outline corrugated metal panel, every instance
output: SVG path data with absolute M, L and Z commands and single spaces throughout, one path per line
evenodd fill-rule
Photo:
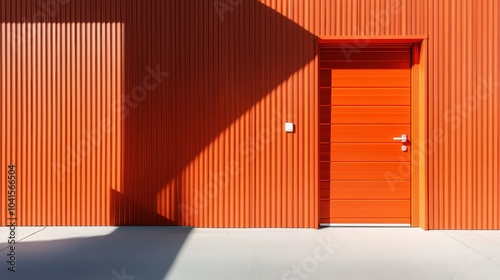
M 429 47 L 429 132 L 430 138 L 429 161 L 429 229 L 500 229 L 499 200 L 499 118 L 499 89 L 500 76 L 499 72 L 500 28 L 499 17 L 500 13 L 498 1 L 492 0 L 473 1 L 469 0 L 459 1 L 431 1 L 430 10 Z
M 56 7 L 45 7 L 33 1 L 2 1 L 1 35 L 2 163 L 15 162 L 20 176 L 18 184 L 19 225 L 70 225 L 171 224 L 209 227 L 317 227 L 316 121 L 316 84 L 315 37 L 284 15 L 293 9 L 287 2 L 221 1 L 214 5 L 214 1 L 75 1 L 56 1 Z M 296 134 L 284 134 L 283 125 L 286 121 L 295 122 L 297 130 Z M 297 8 L 292 11 L 301 24 L 305 18 Z M 25 38 L 19 42 L 7 36 L 12 33 Z M 5 201 L 6 195 L 3 191 L 0 198 Z
M 316 19 L 317 23 L 310 29 L 306 28 L 316 35 L 321 37 L 338 36 L 392 36 L 415 35 L 423 35 L 427 34 L 427 1 L 385 0 L 339 0 L 335 1 L 327 0 L 317 0 L 311 1 L 305 0 L 301 0 L 301 2 L 309 3 L 303 12 L 311 14 L 314 10 L 314 16 L 310 19 Z M 361 38 L 359 44 L 360 46 L 367 42 Z
M 225 1 L 141 1 L 55 0 L 44 6 L 37 1 L 0 1 L 0 48 L 1 164 L 4 169 L 9 162 L 16 162 L 20 176 L 18 184 L 19 225 L 42 225 L 175 224 L 217 227 L 251 227 L 256 226 L 315 227 L 318 221 L 317 57 L 315 51 L 315 37 L 370 35 L 375 36 L 429 35 L 429 228 L 500 228 L 499 206 L 498 95 L 499 6 L 495 0 L 427 1 L 381 0 L 357 1 L 341 0 Z M 296 122 L 296 134 L 283 134 L 284 121 Z M 487 95 L 487 102 L 473 102 L 477 92 Z M 1 191 L 0 199 L 6 202 L 6 193 Z M 84 140 L 94 130 L 94 139 Z M 1 207 L 0 213 L 4 218 L 7 210 Z
M 6 170 L 7 164 L 14 163 L 17 167 L 17 209 L 18 225 L 87 225 L 110 224 L 110 191 L 120 185 L 120 173 L 116 166 L 120 160 L 120 119 L 112 107 L 120 97 L 122 90 L 119 81 L 123 80 L 121 60 L 123 49 L 123 24 L 118 22 L 75 22 L 78 14 L 89 19 L 94 11 L 106 11 L 100 2 L 77 5 L 61 4 L 56 7 L 37 6 L 35 1 L 1 1 L 1 68 L 2 155 L 2 170 Z M 2 179 L 1 201 L 6 202 L 5 183 Z M 6 207 L 1 207 L 0 215 L 7 218 Z M 45 8 L 59 10 L 53 13 Z
M 282 16 L 279 11 L 288 9 L 288 5 L 276 6 L 277 12 L 266 6 L 255 1 L 243 1 L 237 6 L 215 11 L 212 3 L 172 3 L 172 13 L 180 16 L 173 21 L 172 31 L 177 32 L 169 41 L 181 40 L 170 53 L 173 62 L 171 66 L 173 84 L 168 95 L 179 101 L 164 106 L 177 110 L 177 115 L 167 119 L 175 119 L 177 123 L 177 143 L 166 147 L 166 156 L 179 151 L 179 155 L 170 159 L 178 164 L 168 179 L 174 182 L 163 186 L 177 191 L 175 200 L 168 205 L 180 205 L 174 218 L 175 223 L 211 227 L 314 227 L 316 223 L 314 201 L 314 154 L 298 140 L 308 133 L 315 135 L 314 110 L 304 114 L 299 109 L 315 101 L 313 72 L 307 75 L 310 82 L 304 83 L 305 75 L 300 69 L 314 62 L 314 37 L 295 23 Z M 302 132 L 287 136 L 283 131 L 283 124 L 286 120 L 295 122 Z M 153 175 L 159 171 L 148 169 L 140 173 Z M 312 90 L 307 94 L 299 95 L 304 91 L 296 89 L 306 87 Z M 144 143 L 135 143 L 134 146 L 147 147 Z M 168 135 L 169 129 L 157 127 Z M 158 152 L 150 149 L 152 156 Z M 301 42 L 292 46 L 290 42 Z M 221 5 L 230 3 L 221 1 Z

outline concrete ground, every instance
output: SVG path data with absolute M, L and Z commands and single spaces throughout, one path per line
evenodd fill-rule
M 116 280 L 201 279 L 205 280 L 216 279 L 295 279 L 426 279 L 453 280 L 472 279 L 477 280 L 500 279 L 500 231 L 424 231 L 418 228 L 327 228 L 318 230 L 308 229 L 198 229 L 177 227 L 18 227 L 16 233 L 15 264 L 16 272 L 9 271 L 8 254 L 12 254 L 8 243 L 9 228 L 0 228 L 0 279 L 97 279 Z

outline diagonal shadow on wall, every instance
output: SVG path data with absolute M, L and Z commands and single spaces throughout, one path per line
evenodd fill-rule
M 111 224 L 116 225 L 179 225 L 183 218 L 178 206 L 182 202 L 183 186 L 182 172 L 190 162 L 235 121 L 247 112 L 275 88 L 315 58 L 315 36 L 279 13 L 255 0 L 229 1 L 184 1 L 180 0 L 162 1 L 53 0 L 41 5 L 42 9 L 53 9 L 54 16 L 33 17 L 38 5 L 35 1 L 4 5 L 13 12 L 2 14 L 1 22 L 30 22 L 71 23 L 120 23 L 124 24 L 122 68 L 123 101 L 129 109 L 122 121 L 122 132 L 120 146 L 122 156 L 120 193 L 111 189 Z M 38 248 L 40 258 L 52 248 L 67 248 L 55 254 L 63 260 L 66 255 L 94 249 L 98 251 L 104 243 L 122 239 L 121 235 L 129 235 L 128 230 L 121 228 L 104 237 L 30 243 L 26 248 Z M 187 229 L 174 233 L 165 231 L 165 238 L 176 241 L 160 247 L 159 260 L 150 266 L 147 279 L 163 279 L 191 229 Z M 138 85 L 145 85 L 144 77 L 152 71 L 158 75 L 157 86 L 148 88 L 145 93 L 134 90 Z M 57 278 L 57 271 L 45 270 L 45 266 L 40 266 L 31 273 Z M 166 197 L 159 197 L 166 186 L 173 186 Z M 67 273 L 74 280 L 83 271 L 77 270 Z M 51 8 L 47 3 L 63 3 Z M 109 271 L 107 262 L 103 271 Z M 158 199 L 166 200 L 161 206 Z M 107 252 L 108 256 L 112 259 L 113 253 Z M 155 81 L 147 80 L 147 86 Z M 160 207 L 170 207 L 160 211 Z M 69 268 L 73 263 L 65 263 Z M 96 268 L 91 263 L 89 269 Z
M 56 7 L 44 6 L 61 16 L 32 18 L 35 3 L 6 6 L 16 12 L 3 14 L 2 22 L 19 22 L 26 18 L 36 22 L 94 22 L 99 23 L 120 22 L 124 24 L 123 84 L 124 88 L 123 99 L 129 101 L 129 110 L 122 123 L 121 147 L 122 157 L 122 192 L 111 191 L 111 222 L 116 225 L 178 225 L 182 217 L 176 204 L 181 201 L 183 188 L 181 174 L 184 168 L 208 145 L 222 132 L 292 74 L 314 59 L 316 53 L 304 51 L 301 46 L 314 44 L 315 37 L 295 23 L 273 10 L 255 0 L 234 1 L 131 1 L 72 0 L 64 2 Z M 63 260 L 66 255 L 104 248 L 106 243 L 118 240 L 125 240 L 130 231 L 121 228 L 104 237 L 26 243 L 31 255 L 40 258 L 54 248 L 64 248 L 64 252 L 57 250 L 54 254 Z M 160 260 L 148 268 L 148 279 L 162 279 L 168 271 L 190 230 L 186 229 L 175 233 L 165 232 L 165 239 L 175 242 L 158 246 L 163 251 L 156 256 Z M 157 72 L 168 72 L 154 89 L 149 90 L 138 98 L 134 89 L 137 85 L 143 85 L 147 66 Z M 157 196 L 164 186 L 176 182 L 170 197 L 171 216 L 166 216 L 158 213 Z M 33 267 L 31 271 L 37 275 L 56 275 L 57 270 L 45 270 L 45 263 L 37 268 Z M 75 267 L 66 275 L 75 279 L 85 275 L 84 269 Z M 111 260 L 103 264 L 106 277 Z M 116 252 L 104 252 L 111 259 Z M 95 269 L 97 265 L 90 262 L 89 269 Z M 120 268 L 122 264 L 117 263 L 110 268 Z M 73 263 L 65 263 L 66 268 L 72 268 Z M 133 264 L 129 264 L 128 271 L 134 271 Z M 139 233 L 138 239 L 145 237 Z
M 13 23 L 120 23 L 124 34 L 103 33 L 111 37 L 114 50 L 122 48 L 121 60 L 122 69 L 117 69 L 121 78 L 123 106 L 122 134 L 118 135 L 120 147 L 114 147 L 121 155 L 120 168 L 121 184 L 111 189 L 111 223 L 115 225 L 164 225 L 179 224 L 183 219 L 178 207 L 183 200 L 183 191 L 194 186 L 185 186 L 182 174 L 186 167 L 190 163 L 225 130 L 279 85 L 315 58 L 315 36 L 286 17 L 256 0 L 148 1 L 51 0 L 43 3 L 34 1 L 10 1 L 3 4 L 2 22 Z M 250 117 L 248 126 L 255 126 L 255 115 Z M 237 139 L 251 141 L 252 134 Z M 107 204 L 97 201 L 96 205 Z M 77 33 L 68 36 L 82 36 Z
M 148 2 L 133 2 L 126 21 L 125 48 L 126 71 L 126 99 L 133 99 L 134 86 L 142 84 L 144 70 L 137 66 L 150 65 L 170 74 L 162 83 L 132 110 L 124 122 L 123 149 L 123 192 L 114 194 L 114 223 L 130 225 L 179 225 L 186 217 L 179 207 L 183 200 L 183 192 L 186 188 L 182 176 L 183 170 L 191 162 L 227 128 L 291 75 L 315 58 L 314 47 L 306 48 L 315 44 L 315 37 L 300 26 L 272 9 L 255 0 L 231 1 L 237 3 L 230 7 L 227 0 L 225 6 L 213 6 L 217 2 L 172 1 L 156 6 Z M 168 215 L 158 214 L 158 207 L 170 207 L 164 210 Z M 167 200 L 160 206 L 156 203 L 159 198 Z M 170 185 L 170 190 L 161 190 Z M 205 183 L 202 177 L 200 184 Z

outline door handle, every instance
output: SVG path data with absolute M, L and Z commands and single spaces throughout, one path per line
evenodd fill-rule
M 407 136 L 406 134 L 402 134 L 402 136 L 400 137 L 394 137 L 393 140 L 397 141 L 401 141 L 402 143 L 406 143 L 408 139 L 407 140 Z

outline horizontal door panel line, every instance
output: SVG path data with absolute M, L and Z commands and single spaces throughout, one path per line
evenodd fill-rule
M 411 87 L 405 87 L 397 86 L 395 87 L 379 87 L 376 89 L 402 89 L 406 90 L 410 89 L 411 91 Z M 327 88 L 334 89 L 343 89 L 340 87 L 329 87 Z M 371 87 L 359 87 L 359 89 L 371 89 Z M 349 88 L 345 88 L 348 89 L 355 89 L 357 88 L 347 87 Z
M 411 189 L 407 188 L 406 189 L 392 192 L 393 191 L 383 191 L 383 195 L 379 196 L 372 194 L 365 196 L 366 199 L 360 200 L 359 194 L 353 194 L 354 190 L 348 193 L 346 191 L 338 193 L 332 191 L 322 190 L 320 200 L 323 204 L 332 201 L 367 201 L 371 202 L 376 201 L 410 201 L 411 198 L 409 193 Z M 393 198 L 387 196 L 394 195 L 394 198 Z
M 321 145 L 340 144 L 376 144 L 374 145 L 379 144 L 402 144 L 401 141 L 397 142 L 396 140 L 389 140 L 386 142 L 335 142 L 337 141 L 329 142 L 320 142 Z M 404 144 L 409 147 L 411 145 L 406 145 L 407 143 Z
M 401 140 L 394 140 L 391 142 L 343 142 L 337 143 L 335 142 L 323 144 L 323 147 L 327 146 L 326 145 L 338 147 L 356 146 L 361 147 L 367 147 L 371 146 L 380 148 L 385 147 L 389 148 L 389 147 L 393 148 L 399 144 L 400 145 L 402 144 Z
M 403 183 L 401 182 L 410 182 L 410 179 L 402 180 L 393 180 L 391 179 L 390 181 L 385 179 L 375 180 L 373 179 L 361 180 L 357 178 L 355 179 L 350 180 L 348 179 L 321 179 L 318 181 L 323 182 L 333 182 L 337 183 L 342 182 L 388 182 L 392 183 L 397 182 Z
M 406 53 L 410 54 L 410 52 L 409 47 L 412 45 L 406 45 L 398 46 L 400 45 L 388 46 L 389 45 L 379 48 L 366 48 L 362 49 L 363 53 L 379 53 L 386 52 L 390 53 L 395 52 L 402 53 Z M 321 54 L 326 53 L 345 53 L 346 49 L 334 46 L 332 47 L 324 46 L 326 47 L 320 47 Z
M 389 227 L 393 228 L 402 227 L 411 227 L 411 223 L 393 223 L 395 224 L 387 223 L 320 223 L 320 227 Z
M 412 106 L 410 105 L 332 105 L 328 106 L 324 105 L 321 105 L 322 108 L 326 108 L 345 107 L 352 107 L 356 108 L 361 107 L 370 107 L 374 108 L 387 107 L 406 107 L 410 108 Z
M 320 125 L 325 126 L 381 126 L 373 123 L 367 124 L 338 124 L 324 123 L 320 123 Z M 398 124 L 391 123 L 387 124 L 382 124 L 385 126 L 403 126 L 402 124 Z
M 396 44 L 392 45 L 386 45 L 378 47 L 373 46 L 367 47 L 362 50 L 364 52 L 371 52 L 375 53 L 384 52 L 403 52 L 410 53 L 409 47 L 410 49 L 411 45 L 412 44 Z M 323 46 L 319 48 L 322 52 L 323 53 L 345 53 L 347 48 L 343 48 L 338 46 Z
M 363 50 L 364 53 L 366 49 L 366 51 L 369 52 L 378 52 L 388 51 L 396 50 L 394 51 L 400 50 L 401 52 L 405 51 L 408 52 L 410 47 L 413 45 L 410 43 L 401 42 L 403 43 L 388 44 L 374 45 L 366 46 Z M 343 46 L 335 45 L 321 45 L 319 49 L 325 52 L 345 52 L 346 47 L 345 49 Z
M 374 163 L 374 161 L 357 161 L 353 162 L 347 162 L 354 165 L 355 164 L 362 163 L 360 164 L 367 163 Z M 384 161 L 384 163 L 408 163 L 411 161 Z M 324 161 L 325 163 L 332 162 L 336 162 L 334 161 Z
M 338 141 L 326 142 L 324 141 L 320 142 L 320 145 L 324 145 L 341 144 L 371 144 L 369 143 L 378 144 L 402 144 L 400 141 L 399 143 L 395 140 L 394 140 L 390 139 L 392 140 L 374 142 L 362 141 L 355 141 L 357 142 L 351 141 L 352 142 Z M 411 147 L 410 143 L 408 142 L 404 144 L 407 145 L 405 146 Z M 322 136 L 329 136 L 327 135 L 319 135 Z M 340 138 L 341 136 L 342 135 L 337 136 Z
M 410 191 L 408 187 L 408 190 L 403 190 L 399 192 L 403 193 L 406 193 L 404 195 L 400 195 L 400 197 L 391 198 L 387 197 L 374 197 L 363 199 L 358 198 L 360 197 L 352 198 L 347 197 L 350 193 L 346 195 L 344 194 L 339 194 L 343 196 L 342 198 L 336 197 L 337 198 L 332 197 L 326 198 L 326 196 L 324 197 L 320 197 L 320 201 L 323 203 L 328 203 L 332 201 L 365 201 L 369 202 L 380 201 L 410 201 L 411 199 L 409 193 Z M 332 194 L 332 191 L 331 190 L 329 196 L 334 195 L 336 194 Z M 396 195 L 399 193 L 393 192 L 395 193 L 390 193 Z M 326 190 L 323 191 L 326 192 Z
M 411 105 L 367 105 L 349 104 L 343 104 L 341 105 L 331 105 L 330 107 L 411 107 Z M 320 107 L 328 107 L 323 105 Z
M 353 55 L 357 57 L 351 57 L 350 61 L 347 61 L 345 55 L 341 52 L 331 51 L 327 51 L 321 52 L 320 57 L 322 62 L 333 62 L 331 61 L 340 62 L 346 62 L 350 63 L 361 62 L 373 62 L 371 61 L 380 62 L 392 62 L 399 61 L 410 62 L 410 51 L 391 51 L 387 50 L 389 51 L 373 52 L 368 51 Z M 378 53 L 389 53 L 385 57 L 381 58 L 381 55 Z
M 389 227 L 393 228 L 404 227 L 412 227 L 409 221 L 409 217 L 407 218 L 399 218 L 391 219 L 391 221 L 387 221 L 391 218 L 379 219 L 375 219 L 365 220 L 361 222 L 356 221 L 346 222 L 338 222 L 339 218 L 333 219 L 334 221 L 330 220 L 330 218 L 321 218 L 320 223 L 320 227 Z M 393 220 L 398 222 L 392 223 Z
M 336 216 L 332 218 L 329 219 L 332 219 L 347 218 L 366 219 L 410 219 L 411 217 L 410 215 L 406 215 L 404 216 L 379 216 L 375 217 L 363 216 Z M 402 224 L 405 225 L 410 225 L 408 224 Z M 335 224 L 337 223 L 333 223 L 331 224 Z M 350 222 L 349 224 L 351 224 Z
M 374 183 L 379 182 L 386 182 L 383 180 L 372 180 L 374 179 L 366 180 L 338 180 L 334 179 L 336 180 L 322 180 L 320 181 L 327 182 L 333 182 L 337 183 L 348 182 L 350 183 L 357 182 L 369 183 L 370 182 Z M 409 178 L 408 180 L 391 180 L 391 182 L 402 182 L 400 183 L 406 182 L 410 182 Z
M 410 198 L 406 199 L 397 199 L 399 198 L 391 199 L 348 199 L 350 198 L 342 199 L 327 199 L 321 198 L 320 201 L 324 202 L 328 202 L 328 203 L 333 201 L 336 202 L 342 202 L 346 201 L 353 202 L 363 202 L 384 201 L 388 201 L 392 202 L 397 201 L 406 202 L 411 200 Z
M 326 199 L 329 201 L 336 201 L 338 202 L 347 201 L 347 200 L 351 202 L 367 202 L 384 201 L 397 201 L 406 202 L 411 200 L 409 199 Z
M 376 85 L 370 85 L 372 86 L 362 87 L 348 87 L 344 86 L 332 87 L 332 89 L 358 89 L 356 88 L 363 89 L 374 88 L 378 89 L 383 88 Z M 401 88 L 401 87 L 397 87 L 397 88 Z M 405 87 L 403 87 L 403 88 L 407 88 Z
M 320 186 L 319 189 L 324 191 L 331 190 L 335 189 L 337 193 L 342 191 L 362 189 L 377 190 L 391 190 L 395 189 L 399 190 L 404 189 L 409 189 L 410 185 L 409 186 L 410 180 L 408 179 L 407 181 L 389 181 L 385 180 L 373 181 L 358 181 L 360 180 L 352 181 L 326 181 L 320 182 Z M 387 182 L 390 182 L 392 187 L 388 186 Z M 358 199 L 367 199 L 361 197 Z M 405 199 L 404 197 L 400 197 L 400 199 Z
M 385 123 L 345 123 L 347 122 L 337 123 L 333 122 L 330 124 L 337 125 L 385 125 Z M 390 125 L 409 125 L 412 123 L 408 123 L 404 122 L 406 123 L 390 123 Z M 321 123 L 324 124 L 328 124 L 326 123 Z
M 361 51 L 366 52 L 376 52 L 374 53 L 383 52 L 409 52 L 412 45 L 410 44 L 406 44 L 400 43 L 402 44 L 379 45 L 381 46 L 375 45 L 367 46 Z M 341 53 L 346 51 L 346 48 L 343 48 L 343 46 L 335 45 L 321 45 L 320 50 L 327 53 L 330 52 L 336 52 Z M 351 52 L 358 51 L 353 49 Z
M 411 161 L 396 161 L 382 160 L 364 161 L 357 161 L 339 160 L 332 160 L 331 163 L 401 163 L 408 163 Z
M 387 202 L 394 203 L 410 202 L 411 198 L 409 188 L 405 188 L 405 189 L 392 192 L 387 190 L 382 190 L 382 195 L 379 196 L 375 193 L 367 194 L 369 195 L 359 197 L 360 192 L 352 190 L 353 191 L 334 192 L 332 191 L 322 190 L 320 194 L 320 205 L 327 206 L 331 203 L 335 203 L 343 201 L 346 203 L 352 202 L 355 203 L 359 203 L 362 201 L 369 203 L 373 203 L 378 202 L 383 203 Z
M 401 52 L 409 52 L 409 48 L 413 45 L 411 44 L 400 43 L 398 44 L 383 45 L 377 46 L 375 45 L 369 46 L 363 49 L 363 52 L 382 52 L 386 51 L 387 52 L 391 52 L 394 50 L 395 52 L 399 50 Z M 345 48 L 341 46 L 331 45 L 324 45 L 326 46 L 321 46 L 320 49 L 324 52 L 345 52 Z
M 382 86 L 365 86 L 367 87 L 361 86 L 355 87 L 329 86 L 319 86 L 320 90 L 324 90 L 331 89 L 329 90 L 340 89 L 375 89 L 373 88 L 380 89 L 410 89 L 411 91 L 411 87 L 409 86 L 396 86 L 392 87 Z
M 410 63 L 409 60 L 405 59 L 396 59 L 388 61 L 382 60 L 371 60 L 365 59 L 361 60 L 357 60 L 349 62 L 345 61 L 347 60 L 337 59 L 322 59 L 322 60 L 320 63 L 320 64 L 325 63 L 344 63 L 342 64 L 348 63 L 352 64 L 361 63 Z M 335 69 L 335 67 L 332 68 Z M 320 68 L 323 69 L 325 68 Z
M 394 65 L 389 64 L 385 64 L 377 68 L 369 68 L 371 69 L 364 68 L 364 64 L 352 65 L 359 67 L 357 68 L 340 67 L 341 65 L 337 68 L 331 66 L 325 67 L 327 66 L 320 65 L 319 71 L 330 71 L 353 70 L 393 70 L 410 71 L 410 63 L 404 65 L 400 65 L 401 62 L 395 62 Z M 331 81 L 332 75 L 324 73 L 320 73 L 320 77 L 321 82 L 326 82 Z M 402 87 L 399 85 L 387 84 L 385 87 Z M 338 73 L 334 73 L 334 77 L 341 77 Z M 344 76 L 341 78 L 346 78 L 350 76 Z M 370 64 L 370 62 L 365 62 L 366 64 Z M 388 77 L 382 75 L 380 77 Z M 360 76 L 368 76 L 366 75 L 359 75 Z M 335 63 L 334 61 L 329 63 Z M 372 75 L 367 77 L 373 77 Z M 357 86 L 355 87 L 359 87 L 358 83 Z M 397 76 L 401 78 L 403 77 Z M 388 68 L 381 68 L 386 67 Z M 365 87 L 365 85 L 362 86 Z
M 383 50 L 363 50 L 363 54 L 367 54 L 365 58 L 363 59 L 365 59 L 371 55 L 372 55 L 376 58 L 379 59 L 380 55 L 377 55 L 383 53 L 391 54 L 393 53 L 398 55 L 396 56 L 402 56 L 400 57 L 394 57 L 390 59 L 384 60 L 382 61 L 388 61 L 390 62 L 396 60 L 403 60 L 403 56 L 408 56 L 405 61 L 409 61 L 411 53 L 406 49 L 399 49 L 397 48 L 393 50 L 389 49 Z M 320 53 L 319 55 L 322 60 L 322 61 L 329 57 L 329 56 L 333 56 L 337 55 L 337 56 L 341 57 L 344 55 L 345 51 L 335 50 L 327 49 L 329 50 L 324 49 L 320 49 Z M 355 57 L 350 59 L 352 60 L 350 61 L 359 61 Z M 345 58 L 343 61 L 347 61 Z M 356 55 L 356 53 L 353 54 Z

